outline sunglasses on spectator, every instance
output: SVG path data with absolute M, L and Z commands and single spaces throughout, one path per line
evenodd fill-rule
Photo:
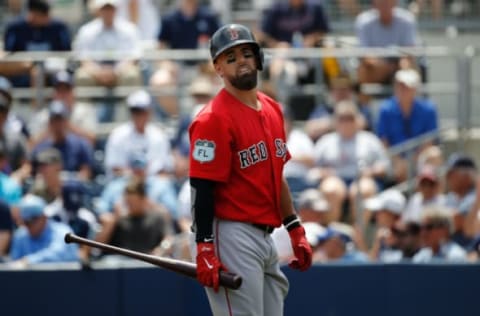
M 425 224 L 421 226 L 422 230 L 430 231 L 436 228 L 441 228 L 442 226 L 437 224 L 429 223 L 427 224 Z
M 355 120 L 355 116 L 353 115 L 338 115 L 337 118 L 338 121 L 347 122 L 351 122 Z
M 41 216 L 35 216 L 33 217 L 32 217 L 27 220 L 25 220 L 23 221 L 25 225 L 28 225 L 26 226 L 34 224 Z
M 424 187 L 435 187 L 437 184 L 438 183 L 433 181 L 427 180 L 422 180 L 421 182 L 420 180 L 419 186 Z
M 146 109 L 138 107 L 132 107 L 134 108 L 130 108 L 130 113 L 132 114 L 136 114 L 145 113 L 146 111 Z

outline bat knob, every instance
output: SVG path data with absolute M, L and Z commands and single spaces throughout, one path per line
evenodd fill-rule
M 72 235 L 71 233 L 67 233 L 66 235 L 65 233 L 64 240 L 66 244 L 67 242 L 67 244 L 72 242 Z

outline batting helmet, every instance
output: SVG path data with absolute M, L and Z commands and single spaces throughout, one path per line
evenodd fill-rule
M 257 60 L 257 69 L 262 71 L 263 67 L 263 53 L 252 32 L 246 27 L 242 25 L 238 24 L 229 24 L 222 27 L 215 32 L 212 37 L 210 41 L 210 52 L 213 63 L 221 53 L 232 47 L 243 44 L 252 44 Z

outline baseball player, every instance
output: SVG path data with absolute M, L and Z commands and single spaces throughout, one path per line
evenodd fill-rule
M 295 256 L 290 263 L 290 267 L 303 271 L 310 267 L 312 254 L 302 226 L 294 211 L 288 186 L 282 175 L 283 166 L 291 158 L 286 147 L 282 112 L 278 103 L 257 90 L 257 71 L 263 69 L 263 54 L 251 31 L 242 25 L 230 24 L 222 27 L 215 32 L 210 41 L 210 51 L 216 73 L 223 79 L 224 87 L 200 112 L 191 124 L 189 131 L 191 144 L 190 163 L 190 181 L 192 189 L 192 211 L 196 245 L 197 279 L 205 286 L 213 315 L 283 315 L 283 302 L 288 290 L 288 281 L 280 269 L 277 254 L 270 233 L 282 224 L 288 231 Z M 219 270 L 227 270 L 243 277 L 242 286 L 237 291 L 219 287 Z

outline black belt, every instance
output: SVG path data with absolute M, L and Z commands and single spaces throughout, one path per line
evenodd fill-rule
M 258 229 L 264 232 L 265 233 L 271 234 L 275 228 L 275 227 L 269 225 L 261 224 L 253 224 L 251 225 Z

